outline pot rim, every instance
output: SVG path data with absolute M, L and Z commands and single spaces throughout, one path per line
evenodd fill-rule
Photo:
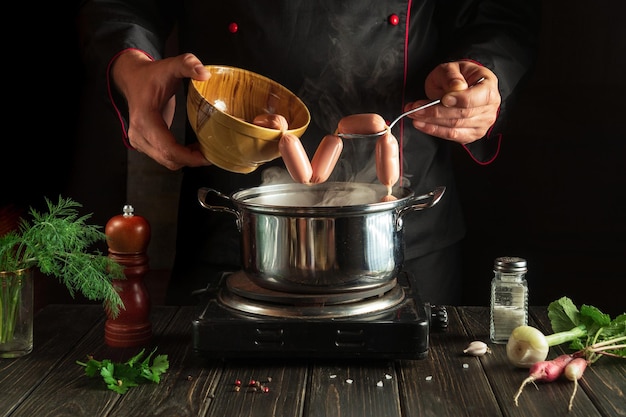
M 394 186 L 392 194 L 398 199 L 391 201 L 380 201 L 387 193 L 387 188 L 381 184 L 348 182 L 326 182 L 319 184 L 308 184 L 292 183 L 263 185 L 237 191 L 230 196 L 232 202 L 240 208 L 261 213 L 298 214 L 329 216 L 335 217 L 339 214 L 359 214 L 386 211 L 405 206 L 414 194 L 410 188 Z M 376 198 L 371 203 L 341 204 L 330 204 L 306 206 L 290 205 L 288 196 L 310 192 L 317 194 L 339 195 L 346 192 L 354 192 L 361 190 L 374 190 Z M 262 201 L 264 197 L 274 197 L 279 196 L 286 199 L 286 204 L 267 203 Z

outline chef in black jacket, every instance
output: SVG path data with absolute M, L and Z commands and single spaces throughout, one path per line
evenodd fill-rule
M 230 65 L 254 71 L 281 83 L 301 98 L 311 113 L 311 123 L 301 140 L 311 156 L 325 134 L 334 132 L 341 117 L 358 113 L 378 113 L 387 121 L 429 99 L 443 98 L 442 104 L 414 114 L 397 124 L 393 131 L 402 148 L 402 184 L 421 194 L 444 184 L 448 190 L 436 207 L 404 216 L 405 269 L 411 273 L 424 301 L 439 304 L 460 303 L 462 271 L 458 247 L 465 231 L 450 158 L 451 148 L 462 146 L 476 163 L 488 164 L 496 157 L 502 139 L 500 131 L 510 98 L 531 69 L 536 46 L 539 15 L 539 3 L 531 0 L 486 1 L 470 0 L 375 1 L 371 0 L 232 0 L 226 1 L 88 0 L 81 5 L 77 22 L 86 70 L 107 81 L 109 100 L 119 116 L 125 144 L 146 154 L 171 170 L 185 170 L 180 199 L 176 258 L 167 300 L 173 303 L 193 302 L 190 294 L 224 271 L 239 270 L 240 237 L 232 216 L 202 209 L 196 201 L 198 187 L 211 187 L 226 193 L 259 185 L 265 166 L 249 174 L 232 173 L 210 165 L 198 150 L 192 129 L 187 129 L 186 146 L 178 144 L 168 128 L 173 112 L 173 97 L 181 82 L 191 78 L 206 79 L 202 64 Z M 165 42 L 172 32 L 178 42 L 177 56 L 164 57 Z M 348 180 L 345 167 L 339 166 L 331 179 Z M 354 161 L 350 144 L 346 146 L 344 159 Z M 486 79 L 474 88 L 467 87 L 481 77 Z M 376 182 L 375 175 L 359 179 Z M 266 166 L 283 164 L 279 158 Z

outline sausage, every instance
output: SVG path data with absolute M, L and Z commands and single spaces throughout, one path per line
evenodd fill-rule
M 299 138 L 292 134 L 286 133 L 281 136 L 279 141 L 278 148 L 287 169 L 294 181 L 305 184 L 310 182 L 312 174 L 312 168 L 307 154 Z
M 255 117 L 252 122 L 254 124 L 263 127 L 283 131 L 288 130 L 288 123 L 285 117 L 279 114 L 260 114 Z
M 377 140 L 375 151 L 377 176 L 381 184 L 385 185 L 388 189 L 388 194 L 391 194 L 391 188 L 399 179 L 400 172 L 399 149 L 399 145 L 397 139 L 389 132 L 387 132 Z
M 381 202 L 388 202 L 395 201 L 398 199 L 390 193 L 390 190 L 388 190 L 388 194 L 387 194 L 381 198 Z
M 361 114 L 355 114 L 343 117 L 338 124 L 337 132 L 341 133 L 360 134 L 371 134 L 383 131 L 387 126 L 385 121 L 380 115 L 373 113 L 363 113 Z
M 314 155 L 311 163 L 312 169 L 312 174 L 310 182 L 315 184 L 325 182 L 333 171 L 343 149 L 343 142 L 341 138 L 335 135 L 326 135 L 320 143 Z

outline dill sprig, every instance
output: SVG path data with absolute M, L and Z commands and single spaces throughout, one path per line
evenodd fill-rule
M 0 271 L 16 271 L 37 266 L 43 274 L 53 276 L 66 286 L 72 298 L 78 292 L 90 300 L 101 300 L 113 317 L 118 315 L 123 303 L 113 284 L 113 279 L 124 279 L 123 267 L 112 259 L 97 250 L 90 250 L 93 244 L 106 239 L 106 235 L 99 226 L 88 224 L 91 214 L 79 216 L 78 209 L 83 206 L 73 199 L 60 197 L 56 205 L 46 198 L 47 212 L 39 212 L 31 207 L 29 212 L 31 220 L 21 218 L 17 231 L 12 231 L 0 237 Z

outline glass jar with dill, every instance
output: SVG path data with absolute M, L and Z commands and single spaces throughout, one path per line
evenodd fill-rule
M 79 215 L 78 209 L 82 207 L 80 203 L 68 198 L 59 197 L 58 202 L 54 203 L 46 198 L 47 212 L 40 212 L 32 208 L 29 212 L 30 218 L 22 218 L 17 229 L 0 236 L 0 357 L 20 357 L 32 351 L 33 292 L 32 271 L 38 268 L 44 275 L 57 278 L 68 290 L 72 298 L 77 292 L 90 300 L 102 301 L 106 309 L 116 316 L 124 305 L 113 284 L 113 279 L 124 279 L 123 267 L 107 256 L 91 248 L 99 241 L 104 241 L 106 237 L 99 226 L 86 223 L 92 215 Z

